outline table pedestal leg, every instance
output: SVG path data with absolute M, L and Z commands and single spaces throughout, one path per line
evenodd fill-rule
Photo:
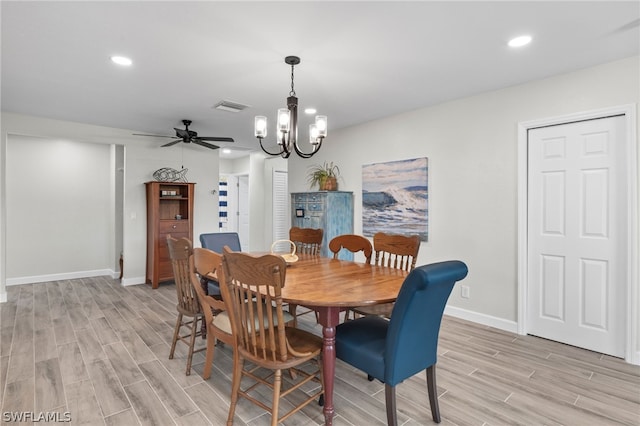
M 324 405 L 323 410 L 325 418 L 325 425 L 331 425 L 335 411 L 333 403 L 333 395 L 336 357 L 335 342 L 335 328 L 339 322 L 339 317 L 340 309 L 333 307 L 323 307 L 318 309 L 320 323 L 323 327 L 323 355 L 322 353 L 323 365 L 324 395 Z

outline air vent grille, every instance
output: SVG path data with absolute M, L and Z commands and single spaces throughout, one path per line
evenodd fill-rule
M 250 107 L 247 105 L 241 104 L 239 103 L 226 100 L 224 100 L 214 105 L 213 109 L 214 108 L 220 110 L 232 112 L 239 112 Z

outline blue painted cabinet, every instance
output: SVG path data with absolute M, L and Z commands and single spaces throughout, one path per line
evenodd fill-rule
M 310 192 L 291 193 L 292 219 L 292 226 L 304 228 L 322 228 L 324 232 L 321 250 L 321 255 L 325 257 L 333 256 L 328 247 L 329 241 L 337 235 L 353 233 L 354 223 L 353 193 L 342 191 L 318 191 Z M 353 260 L 353 254 L 344 250 L 338 257 L 345 260 Z

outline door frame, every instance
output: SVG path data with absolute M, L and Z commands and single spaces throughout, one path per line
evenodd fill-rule
M 522 335 L 527 334 L 528 260 L 528 238 L 527 234 L 528 220 L 527 208 L 528 192 L 528 130 L 538 127 L 567 124 L 573 122 L 623 115 L 625 120 L 625 129 L 626 145 L 623 149 L 627 162 L 627 198 L 629 202 L 627 224 L 629 235 L 627 246 L 626 316 L 625 349 L 625 361 L 632 364 L 640 365 L 640 352 L 637 348 L 638 340 L 639 297 L 638 278 L 638 155 L 636 134 L 637 120 L 635 104 L 624 105 L 522 122 L 518 122 L 518 251 L 518 317 L 517 332 Z

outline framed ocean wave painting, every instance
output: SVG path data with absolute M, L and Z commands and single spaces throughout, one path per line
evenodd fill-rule
M 422 242 L 428 240 L 428 158 L 415 158 L 415 159 L 363 165 L 362 197 L 363 205 L 362 211 L 363 217 L 363 235 L 370 237 L 379 232 L 409 235 L 418 234 Z

